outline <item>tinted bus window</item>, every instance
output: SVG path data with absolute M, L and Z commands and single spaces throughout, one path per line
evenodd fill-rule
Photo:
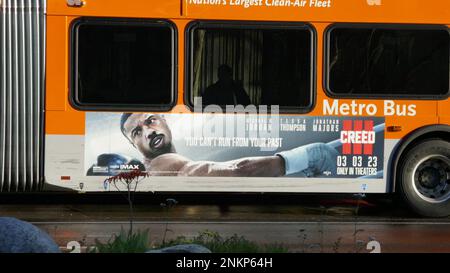
M 449 90 L 449 33 L 447 29 L 425 28 L 420 29 L 376 27 L 335 27 L 328 34 L 328 88 L 330 92 L 340 95 L 392 96 L 418 97 L 427 96 L 445 96 Z
M 219 26 L 212 24 L 202 24 L 191 29 L 191 56 L 190 99 L 192 103 L 194 97 L 202 97 L 203 105 L 213 104 L 218 105 L 279 105 L 282 109 L 305 110 L 312 105 L 313 35 L 311 30 L 304 26 L 287 27 L 259 25 L 254 26 L 223 24 Z
M 76 67 L 74 75 L 75 83 L 75 100 L 79 105 L 111 108 L 122 107 L 134 109 L 153 107 L 162 108 L 171 104 L 174 98 L 173 92 L 174 56 L 173 51 L 174 39 L 173 31 L 167 23 L 131 23 L 114 22 L 86 21 L 76 26 L 75 35 L 75 58 L 74 62 Z

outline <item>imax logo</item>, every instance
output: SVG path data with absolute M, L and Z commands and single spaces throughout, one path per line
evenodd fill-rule
M 139 170 L 139 165 L 120 165 L 120 170 Z
M 382 4 L 382 0 L 366 0 L 368 5 L 371 6 L 381 6 Z
M 375 143 L 375 139 L 374 122 L 371 120 L 361 121 L 363 120 L 344 120 L 343 124 L 343 128 L 341 132 L 341 137 L 340 137 L 342 145 L 342 154 L 369 155 L 373 155 L 373 144 Z

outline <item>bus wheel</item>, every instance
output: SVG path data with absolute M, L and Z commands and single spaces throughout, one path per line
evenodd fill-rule
M 446 141 L 434 139 L 421 142 L 414 146 L 403 158 L 399 171 L 400 179 L 399 184 L 400 192 L 407 204 L 417 213 L 423 216 L 432 217 L 444 217 L 450 215 L 450 143 Z

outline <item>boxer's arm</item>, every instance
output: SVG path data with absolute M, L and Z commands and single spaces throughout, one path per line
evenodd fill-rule
M 151 174 L 156 175 L 200 176 L 255 177 L 274 177 L 303 172 L 308 176 L 322 175 L 325 172 L 335 173 L 336 165 L 336 159 L 338 152 L 333 148 L 323 143 L 314 143 L 279 153 L 273 156 L 257 157 L 250 157 L 224 162 L 200 161 L 192 161 L 180 155 L 173 153 L 162 155 L 151 161 Z
M 283 176 L 285 173 L 283 157 L 277 156 L 268 156 L 266 157 L 249 157 L 231 161 L 221 162 L 199 161 L 198 162 L 192 161 L 187 163 L 180 171 L 180 176 L 213 176 L 236 177 L 274 177 Z
M 275 177 L 285 175 L 284 159 L 279 156 L 255 157 L 251 157 L 235 160 L 223 162 L 201 161 L 192 161 L 178 154 L 165 154 L 154 159 L 151 163 L 150 174 L 155 175 L 168 175 L 191 176 L 210 176 L 241 177 L 249 176 L 256 177 Z

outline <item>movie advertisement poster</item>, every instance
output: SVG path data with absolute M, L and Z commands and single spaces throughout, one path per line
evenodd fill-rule
M 152 176 L 208 176 L 259 177 L 362 178 L 366 179 L 383 178 L 384 117 L 323 117 L 284 115 L 202 114 L 104 113 L 88 112 L 86 116 L 85 157 L 85 176 L 111 176 L 123 172 L 135 170 L 145 171 Z

